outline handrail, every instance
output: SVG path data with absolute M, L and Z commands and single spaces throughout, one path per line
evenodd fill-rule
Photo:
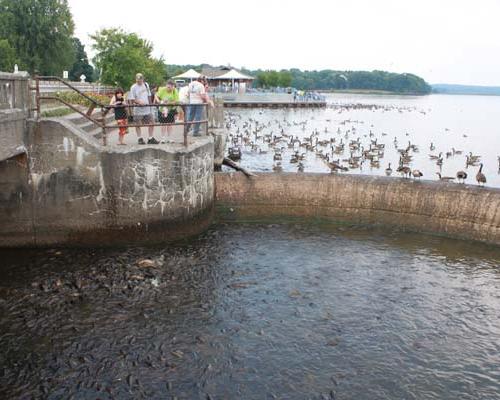
M 120 105 L 103 104 L 99 101 L 89 96 L 75 87 L 67 81 L 56 76 L 35 76 L 36 86 L 32 89 L 36 91 L 36 104 L 37 118 L 40 118 L 40 100 L 47 100 L 58 101 L 79 114 L 102 129 L 102 137 L 104 146 L 107 146 L 107 139 L 106 130 L 116 128 L 116 125 L 111 125 L 106 123 L 106 115 L 111 109 L 126 107 L 129 114 L 131 109 L 138 107 L 148 107 L 155 108 L 157 112 L 160 107 L 180 107 L 187 116 L 186 107 L 193 106 L 201 106 L 207 113 L 207 118 L 194 121 L 188 121 L 164 123 L 140 124 L 127 124 L 127 127 L 136 127 L 175 126 L 181 125 L 184 126 L 184 146 L 188 145 L 187 137 L 190 125 L 202 124 L 206 126 L 207 132 L 209 123 L 208 114 L 208 103 L 193 104 L 189 104 L 177 102 L 173 103 L 134 104 L 128 103 Z M 90 102 L 90 105 L 86 113 L 80 110 L 72 104 L 56 96 L 44 96 L 40 95 L 40 80 L 47 81 L 56 81 L 63 84 Z M 97 106 L 101 109 L 101 118 L 92 118 L 92 113 Z
M 85 113 L 78 109 L 78 108 L 62 99 L 52 96 L 44 96 L 39 98 L 41 99 L 39 100 L 55 100 L 60 102 L 81 115 L 90 121 L 94 123 L 100 127 L 101 128 L 105 127 L 105 124 L 100 123 L 99 121 L 91 117 Z
M 160 107 L 181 107 L 186 116 L 186 107 L 193 106 L 201 106 L 208 113 L 208 103 L 193 104 L 189 104 L 177 102 L 173 103 L 132 104 L 128 103 L 121 105 L 105 105 L 89 96 L 84 93 L 63 79 L 53 76 L 35 76 L 36 86 L 32 89 L 36 91 L 36 102 L 37 118 L 40 118 L 40 100 L 49 100 L 58 101 L 79 114 L 102 129 L 103 146 L 107 146 L 107 139 L 106 130 L 116 128 L 116 126 L 107 124 L 105 119 L 108 112 L 113 109 L 125 107 L 128 110 L 138 107 L 148 107 L 155 108 L 157 112 Z M 87 112 L 83 112 L 73 105 L 66 101 L 56 96 L 41 96 L 39 84 L 40 80 L 54 80 L 60 82 L 68 87 L 90 102 Z M 192 125 L 201 124 L 205 125 L 208 133 L 209 118 L 206 119 L 167 123 L 136 124 L 132 123 L 127 125 L 127 127 L 144 127 L 167 126 L 184 126 L 184 146 L 188 145 L 187 137 L 189 128 Z M 97 119 L 90 116 L 96 107 L 100 107 L 101 111 L 101 118 Z
M 60 82 L 81 95 L 91 102 L 100 107 L 105 107 L 105 105 L 99 102 L 78 89 L 65 80 L 61 78 L 54 76 L 36 76 L 35 79 L 37 81 L 44 80 L 55 80 Z
M 204 110 L 208 110 L 208 103 L 191 104 L 176 102 L 163 104 L 162 103 L 144 104 L 141 105 L 137 104 L 109 105 L 105 107 L 104 116 L 110 109 L 121 108 L 134 108 L 149 107 L 154 108 L 157 110 L 161 107 L 181 107 L 185 116 L 187 115 L 186 108 L 192 106 L 200 106 L 204 108 Z M 209 121 L 207 117 L 207 119 L 188 121 L 185 120 L 181 122 L 165 123 L 135 124 L 127 124 L 127 127 L 145 127 L 168 126 L 184 126 L 184 130 L 183 134 L 184 138 L 184 145 L 187 146 L 188 142 L 187 137 L 189 128 L 191 125 L 202 124 L 206 126 L 206 130 L 208 134 L 208 125 Z M 108 128 L 109 126 L 105 124 L 104 129 Z

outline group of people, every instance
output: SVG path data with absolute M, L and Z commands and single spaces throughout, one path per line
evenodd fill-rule
M 120 88 L 116 89 L 110 103 L 115 112 L 115 119 L 119 128 L 119 145 L 125 145 L 124 137 L 128 132 L 128 122 L 132 121 L 134 125 L 146 125 L 148 129 L 148 136 L 147 144 L 157 144 L 166 142 L 165 136 L 172 132 L 173 124 L 177 121 L 183 121 L 188 124 L 187 130 L 193 129 L 193 136 L 200 136 L 200 123 L 194 122 L 202 120 L 204 107 L 204 103 L 214 106 L 208 95 L 208 85 L 206 80 L 203 76 L 178 89 L 172 80 L 168 80 L 165 85 L 152 90 L 141 73 L 136 73 L 136 81 L 131 87 L 126 99 L 124 90 Z M 135 128 L 139 144 L 146 144 L 146 142 L 142 136 L 142 126 L 136 126 Z M 161 126 L 161 141 L 157 140 L 154 135 L 154 125 L 157 121 Z M 185 113 L 180 104 L 187 104 Z
M 293 95 L 294 102 L 300 101 L 299 102 L 320 101 L 325 101 L 325 97 L 315 92 L 311 92 L 299 90 L 294 90 Z

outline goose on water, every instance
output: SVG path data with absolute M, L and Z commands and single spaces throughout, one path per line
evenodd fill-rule
M 411 174 L 411 169 L 409 167 L 405 166 L 400 166 L 399 168 L 398 166 L 397 172 L 400 172 L 404 178 L 409 178 Z
M 385 174 L 388 176 L 390 176 L 392 173 L 391 163 L 389 163 L 387 168 L 385 170 Z
M 412 174 L 414 178 L 418 178 L 420 179 L 423 175 L 423 174 L 420 170 L 416 169 L 412 171 Z
M 438 172 L 436 173 L 441 181 L 449 182 L 450 181 L 454 181 L 455 179 L 454 177 L 442 176 L 441 173 Z
M 459 183 L 464 183 L 464 182 L 467 177 L 468 176 L 466 172 L 461 170 L 457 172 L 456 176 Z

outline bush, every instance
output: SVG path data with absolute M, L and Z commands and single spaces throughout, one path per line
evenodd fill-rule
M 75 92 L 70 92 L 66 91 L 64 92 L 57 92 L 55 95 L 57 98 L 65 101 L 70 104 L 75 105 L 90 106 L 91 102 L 84 97 L 79 94 Z M 100 104 L 106 106 L 110 103 L 111 96 L 101 94 L 91 93 L 84 93 L 88 96 Z

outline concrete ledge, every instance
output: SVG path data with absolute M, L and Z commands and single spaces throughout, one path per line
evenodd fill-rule
M 413 231 L 446 235 L 452 237 L 475 240 L 500 245 L 500 189 L 427 181 L 414 181 L 397 178 L 377 177 L 357 175 L 274 173 L 260 173 L 257 177 L 249 179 L 239 173 L 215 173 L 217 216 L 223 220 L 234 220 L 245 219 L 264 220 L 275 217 L 311 217 L 334 221 L 384 225 L 406 229 Z
M 20 71 L 17 73 L 12 73 L 0 71 L 0 79 L 11 80 L 21 81 L 25 81 L 29 79 L 29 74 L 25 71 Z

